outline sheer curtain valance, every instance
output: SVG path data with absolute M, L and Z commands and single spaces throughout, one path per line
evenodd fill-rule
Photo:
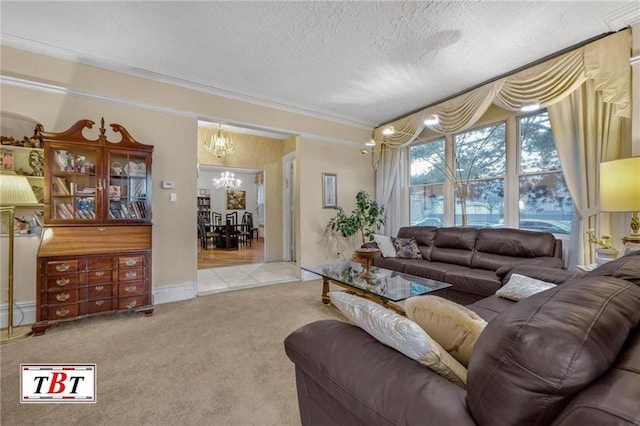
M 381 149 L 374 152 L 374 164 L 376 168 L 386 148 L 402 148 L 413 142 L 426 127 L 438 133 L 449 134 L 460 132 L 473 125 L 493 103 L 504 109 L 516 111 L 528 104 L 538 104 L 542 107 L 553 105 L 576 90 L 588 79 L 593 80 L 595 89 L 602 94 L 603 101 L 611 104 L 613 116 L 630 118 L 631 111 L 630 100 L 630 68 L 628 60 L 630 56 L 631 30 L 627 29 L 603 38 L 537 65 L 487 84 L 444 102 L 375 129 L 374 138 Z M 426 126 L 423 120 L 436 114 L 439 120 L 438 124 Z M 396 132 L 392 135 L 383 135 L 383 130 L 392 125 Z

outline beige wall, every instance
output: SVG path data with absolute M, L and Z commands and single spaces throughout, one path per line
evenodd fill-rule
M 98 121 L 104 116 L 106 123 L 119 123 L 129 130 L 132 136 L 141 142 L 155 146 L 153 161 L 153 287 L 196 283 L 197 278 L 196 207 L 197 181 L 197 119 L 216 117 L 232 124 L 248 123 L 293 134 L 316 135 L 318 140 L 331 140 L 350 144 L 309 141 L 315 153 L 305 161 L 306 165 L 325 169 L 354 168 L 360 172 L 339 172 L 339 179 L 348 174 L 350 182 L 340 181 L 340 200 L 344 200 L 349 189 L 361 186 L 373 191 L 373 173 L 369 160 L 357 156 L 361 142 L 371 137 L 371 130 L 255 105 L 93 67 L 4 47 L 0 49 L 2 76 L 26 80 L 27 84 L 19 86 L 2 82 L 0 110 L 21 114 L 41 122 L 47 131 L 63 131 L 78 120 L 86 118 Z M 295 136 L 283 144 L 279 155 L 260 165 L 264 171 L 270 201 L 266 213 L 269 218 L 282 218 L 282 156 L 297 145 Z M 35 263 L 34 274 L 15 284 L 18 302 L 35 301 Z M 274 246 L 272 261 L 282 257 L 282 219 L 266 236 Z M 300 208 L 300 215 L 321 222 L 314 217 L 321 215 L 324 222 L 328 211 L 321 210 L 319 195 L 314 203 Z M 318 232 L 300 227 L 299 236 L 304 241 L 317 241 Z M 316 174 L 315 179 L 301 179 L 300 192 L 306 195 L 305 180 L 320 188 L 320 175 Z M 172 190 L 162 190 L 160 185 L 161 180 L 173 180 L 177 186 Z M 169 203 L 169 192 L 176 192 L 178 199 L 177 203 Z M 42 90 L 42 84 L 55 86 L 52 91 Z M 317 251 L 317 246 L 307 245 L 308 250 Z M 304 139 L 298 145 L 303 148 L 308 141 Z M 334 152 L 341 158 L 334 163 Z M 244 167 L 256 167 L 247 162 Z M 369 165 L 360 167 L 357 162 Z M 317 255 L 310 253 L 312 260 Z
M 375 198 L 374 173 L 371 163 L 371 154 L 361 156 L 357 149 L 343 145 L 327 145 L 319 141 L 304 138 L 299 144 L 297 165 L 299 186 L 300 228 L 300 241 L 298 247 L 298 263 L 302 266 L 308 266 L 335 261 L 337 252 L 342 253 L 345 259 L 349 260 L 353 252 L 362 243 L 356 237 L 347 240 L 341 236 L 336 236 L 326 231 L 327 222 L 336 215 L 336 209 L 322 209 L 322 173 L 336 173 L 338 192 L 337 202 L 348 214 L 355 206 L 355 196 L 361 189 L 366 191 Z

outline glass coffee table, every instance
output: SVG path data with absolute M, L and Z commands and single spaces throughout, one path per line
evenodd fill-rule
M 331 303 L 328 295 L 330 282 L 346 289 L 350 293 L 372 300 L 399 313 L 404 314 L 404 310 L 399 302 L 413 296 L 428 294 L 452 286 L 450 284 L 406 274 L 377 267 L 370 267 L 371 278 L 362 278 L 361 274 L 365 271 L 363 265 L 355 262 L 341 262 L 301 268 L 304 270 L 321 276 L 323 280 L 322 295 L 322 303 L 327 304 Z

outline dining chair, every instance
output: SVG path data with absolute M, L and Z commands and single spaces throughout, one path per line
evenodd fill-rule
M 245 212 L 242 217 L 239 233 L 240 242 L 246 246 L 251 247 L 252 239 L 251 237 L 252 235 L 251 229 L 252 225 L 251 213 Z
M 200 239 L 201 243 L 201 247 L 206 250 L 211 246 L 215 246 L 218 238 L 222 235 L 216 231 L 209 231 L 205 222 L 202 217 L 198 216 L 197 221 L 198 231 L 198 235 Z

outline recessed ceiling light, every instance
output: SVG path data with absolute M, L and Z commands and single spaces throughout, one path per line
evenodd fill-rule
M 395 132 L 395 130 L 393 126 L 389 126 L 382 131 L 383 135 L 393 135 Z
M 435 125 L 439 123 L 439 118 L 437 115 L 433 114 L 431 115 L 426 117 L 424 121 L 424 124 L 428 126 L 430 126 Z
M 534 111 L 540 109 L 540 104 L 536 103 L 531 103 L 529 104 L 525 104 L 521 107 L 521 111 L 526 112 Z

